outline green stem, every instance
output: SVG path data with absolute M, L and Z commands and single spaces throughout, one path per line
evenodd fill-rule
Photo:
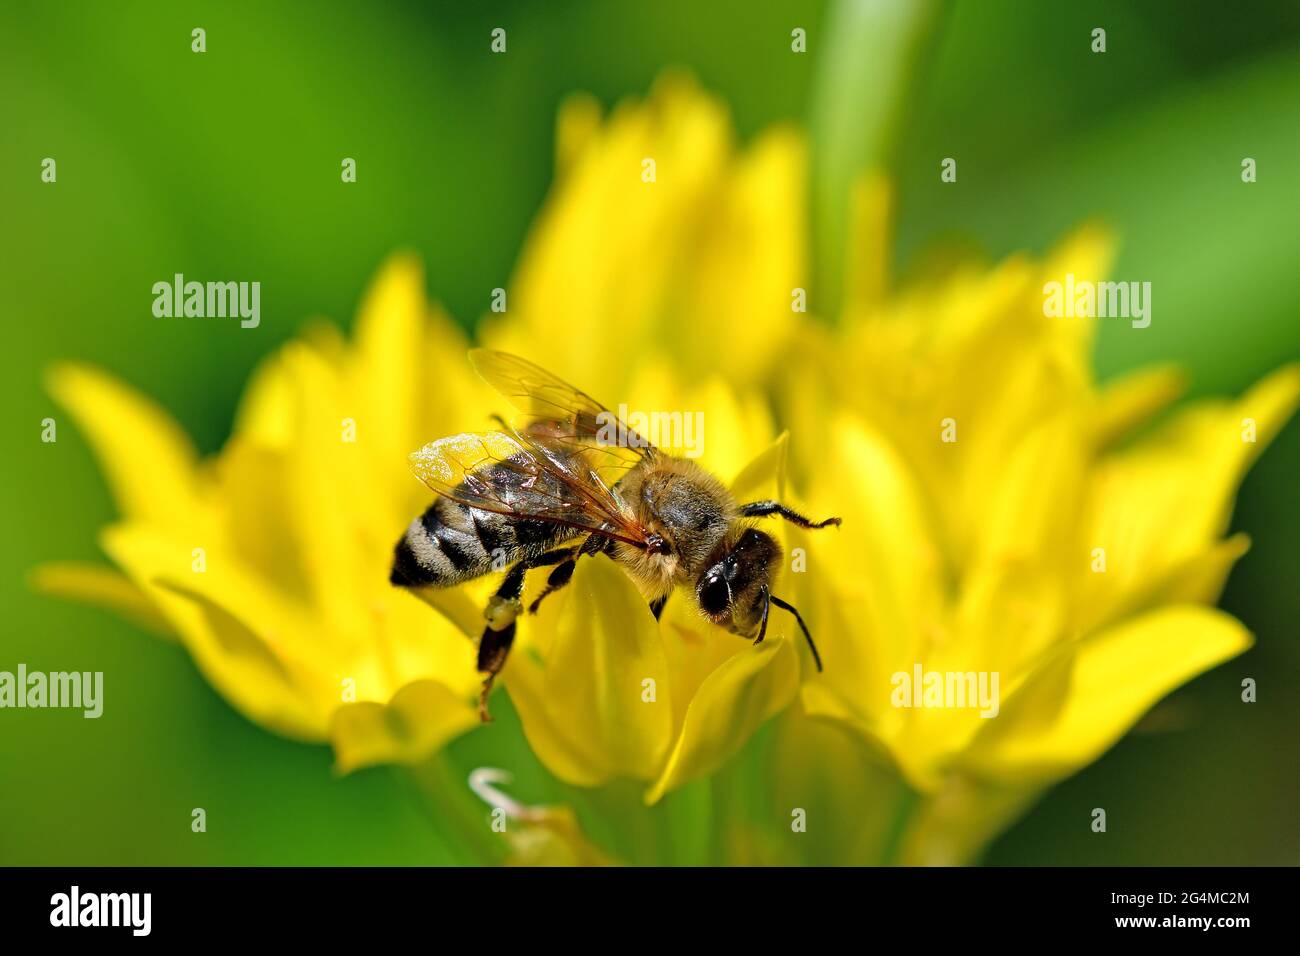
M 466 777 L 454 767 L 445 752 L 440 752 L 417 766 L 399 769 L 413 785 L 419 795 L 421 807 L 437 826 L 438 831 L 457 852 L 464 862 L 471 865 L 491 865 L 500 863 L 506 857 L 508 848 L 501 836 L 493 832 L 489 825 L 489 810 L 469 789 Z
M 812 142 L 810 195 L 813 245 L 813 284 L 811 293 L 815 310 L 823 315 L 837 315 L 843 302 L 853 183 L 864 169 L 885 168 L 896 128 L 915 87 L 916 63 L 928 48 L 943 5 L 940 0 L 837 0 L 831 6 L 824 29 L 825 39 L 814 82 L 810 123 Z
M 900 790 L 892 818 L 883 847 L 879 866 L 893 866 L 897 864 L 903 838 L 914 813 L 920 802 L 920 795 L 905 783 L 900 782 Z

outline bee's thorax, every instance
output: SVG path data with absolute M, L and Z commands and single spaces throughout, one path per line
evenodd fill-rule
M 716 477 L 692 461 L 664 456 L 658 456 L 625 477 L 618 490 L 640 524 L 656 536 L 656 546 L 644 549 L 621 543 L 614 548 L 614 556 L 629 572 L 648 596 L 660 596 L 679 586 L 692 585 L 709 558 L 728 534 L 737 517 L 737 507 L 731 495 Z

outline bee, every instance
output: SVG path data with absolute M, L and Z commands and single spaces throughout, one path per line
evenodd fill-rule
M 544 588 L 528 609 L 533 614 L 544 599 L 570 582 L 578 559 L 605 554 L 634 578 L 657 620 L 670 594 L 679 587 L 691 589 L 700 612 L 711 622 L 757 643 L 764 640 L 772 605 L 793 614 L 820 672 L 823 663 L 807 627 L 796 608 L 772 593 L 772 582 L 783 555 L 776 539 L 749 520 L 775 515 L 808 530 L 841 524 L 836 516 L 816 523 L 773 499 L 739 503 L 718 478 L 690 459 L 673 456 L 650 444 L 594 399 L 527 360 L 504 352 L 476 349 L 468 353 L 474 369 L 524 415 L 518 428 L 497 417 L 500 431 L 459 434 L 433 441 L 411 455 L 412 471 L 439 497 L 407 527 L 396 546 L 390 581 L 412 591 L 453 587 L 497 570 L 505 570 L 504 579 L 485 607 L 486 625 L 478 645 L 477 668 L 484 676 L 479 709 L 483 721 L 490 720 L 486 703 L 495 678 L 505 665 L 516 631 L 526 571 L 551 567 Z

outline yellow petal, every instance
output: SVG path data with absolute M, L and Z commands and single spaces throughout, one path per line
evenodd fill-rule
M 1083 428 L 1077 416 L 1067 406 L 1054 412 L 1045 410 L 1019 441 L 1007 447 L 999 482 L 990 488 L 971 565 L 965 569 L 956 587 L 952 615 L 917 659 L 898 668 L 905 672 L 919 661 L 928 672 L 999 673 L 1004 694 L 1045 649 L 1060 638 L 1068 608 L 1066 580 L 1083 575 L 1087 553 L 1077 540 L 1077 504 L 1084 486 Z M 931 774 L 983 727 L 976 711 L 959 708 L 905 708 L 906 727 L 895 744 L 905 765 L 930 788 L 938 781 Z
M 1258 434 L 1247 457 L 1247 465 L 1256 458 L 1289 420 L 1300 403 L 1300 364 L 1294 363 L 1282 367 L 1264 378 L 1246 393 L 1236 404 L 1234 418 L 1240 415 L 1241 421 L 1233 421 L 1240 428 L 1247 417 L 1256 423 Z
M 546 600 L 537 616 L 522 619 L 519 627 L 529 628 L 528 645 L 515 651 L 503 676 L 532 749 L 555 775 L 573 784 L 589 785 L 616 777 L 652 778 L 659 770 L 669 747 L 672 729 L 671 688 L 658 628 L 643 596 L 626 574 L 604 556 L 580 559 L 571 584 Z M 532 649 L 541 657 L 540 665 L 529 653 Z
M 281 449 L 290 442 L 294 430 L 293 409 L 293 387 L 289 377 L 289 369 L 281 350 L 266 357 L 257 366 L 244 390 L 235 418 L 234 435 L 260 447 Z
M 551 774 L 569 784 L 582 787 L 597 787 L 617 777 L 610 756 L 588 746 L 583 734 L 570 724 L 571 718 L 561 705 L 547 697 L 546 669 L 532 655 L 527 647 L 519 647 L 512 653 L 505 672 L 506 687 L 512 703 L 519 714 L 524 734 L 530 748 Z
M 867 750 L 874 755 L 878 762 L 891 768 L 901 777 L 906 772 L 897 759 L 894 746 L 886 737 L 880 721 L 874 715 L 867 715 L 864 708 L 856 700 L 852 706 L 842 698 L 837 691 L 824 682 L 811 681 L 805 683 L 801 689 L 800 698 L 803 712 L 810 717 L 849 729 L 859 737 Z M 896 733 L 897 727 L 891 726 L 889 731 Z
M 1096 328 L 1096 318 L 1049 317 L 1043 314 L 1044 286 L 1051 281 L 1065 283 L 1069 274 L 1085 281 L 1101 281 L 1109 273 L 1117 245 L 1114 236 L 1108 228 L 1095 221 L 1079 227 L 1055 248 L 1043 264 L 1032 291 L 1033 318 L 1043 324 L 1048 333 L 1047 343 L 1055 361 L 1070 374 L 1084 380 L 1092 380 L 1091 346 Z
M 797 601 L 822 652 L 826 673 L 810 678 L 813 683 L 824 682 L 866 722 L 886 721 L 885 736 L 897 730 L 902 718 L 898 709 L 889 706 L 890 674 L 912 668 L 924 644 L 936 638 L 943 624 L 942 567 L 925 506 L 907 466 L 889 443 L 855 419 L 842 418 L 837 420 L 812 499 L 819 515 L 841 515 L 843 526 L 814 531 L 789 530 L 791 543 L 807 550 L 807 571 L 788 576 L 796 589 Z
M 213 466 L 224 505 L 223 514 L 231 548 L 243 564 L 253 569 L 269 585 L 289 599 L 305 603 L 310 601 L 313 591 L 308 553 L 316 544 L 311 538 L 304 538 L 296 521 L 294 502 L 303 492 L 286 480 L 292 459 L 287 451 L 252 442 L 249 435 L 238 435 L 231 440 Z
M 1117 379 L 1102 390 L 1092 428 L 1095 446 L 1103 448 L 1119 440 L 1177 399 L 1186 388 L 1186 375 L 1174 366 L 1158 366 L 1140 370 Z
M 168 614 L 182 627 L 182 638 L 206 680 L 236 708 L 251 720 L 267 729 L 291 738 L 315 742 L 324 739 L 324 715 L 318 695 L 312 695 L 312 682 L 301 679 L 305 668 L 286 660 L 241 620 L 203 594 L 182 589 L 173 582 L 161 585 L 160 590 L 172 590 L 177 597 L 191 605 L 184 611 L 168 606 Z
M 175 635 L 170 624 L 144 592 L 126 576 L 114 569 L 96 565 L 73 562 L 59 562 L 40 565 L 29 574 L 29 582 L 33 589 L 49 595 L 91 603 L 114 610 L 135 623 L 169 640 L 175 640 Z
M 1248 649 L 1253 639 L 1238 621 L 1219 611 L 1192 605 L 1162 608 L 1099 633 L 1052 656 L 1003 705 L 999 714 L 990 720 L 962 759 L 963 765 L 982 776 L 1008 783 L 1054 780 L 1088 764 L 1116 742 L 1151 706 L 1187 680 Z
M 1216 543 L 1189 557 L 1175 562 L 1160 573 L 1145 577 L 1131 588 L 1096 599 L 1084 598 L 1084 605 L 1078 617 L 1080 632 L 1085 634 L 1101 626 L 1168 604 L 1216 604 L 1234 564 L 1250 547 L 1248 535 L 1240 534 Z
M 700 264 L 700 247 L 718 213 L 719 195 L 726 195 L 732 148 L 730 124 L 723 104 L 682 74 L 667 74 L 656 83 L 647 101 L 621 103 L 595 133 L 584 136 L 582 148 L 567 159 L 566 167 L 530 231 L 511 284 L 509 318 L 485 322 L 479 336 L 486 344 L 523 354 L 606 403 L 617 404 L 629 367 L 663 348 L 665 324 L 690 307 L 691 297 L 685 292 Z M 655 181 L 642 181 L 644 159 L 656 162 Z M 696 355 L 697 371 L 708 369 L 717 356 Z M 797 249 L 796 237 L 788 234 L 767 239 Z M 565 335 L 554 335 L 556 316 L 564 316 Z M 608 335 L 611 316 L 617 316 L 618 335 Z M 749 284 L 750 277 L 736 279 L 735 289 Z
M 180 526 L 192 526 L 196 520 L 194 473 L 196 454 L 190 442 L 166 412 L 148 398 L 104 372 L 86 365 L 66 363 L 53 367 L 47 378 L 47 387 L 58 402 L 67 408 L 84 432 L 101 465 L 120 512 L 127 518 L 151 519 Z
M 770 446 L 747 464 L 732 481 L 730 490 L 736 500 L 743 503 L 769 497 L 783 500 L 789 444 L 789 432 L 782 432 Z
M 421 410 L 419 382 L 426 308 L 423 271 L 418 259 L 408 253 L 392 256 L 381 269 L 362 302 L 356 325 L 356 375 L 351 391 L 360 406 L 353 413 L 357 422 L 358 440 L 364 439 L 378 456 L 399 461 L 409 451 L 414 419 Z
M 267 728 L 293 738 L 317 741 L 325 739 L 325 708 L 321 701 L 338 698 L 337 685 L 317 670 L 317 662 L 293 654 L 286 636 L 313 631 L 298 612 L 222 558 L 221 551 L 211 551 L 206 555 L 207 568 L 202 574 L 191 571 L 192 542 L 137 525 L 121 525 L 108 528 L 101 537 L 104 550 L 160 610 L 207 680 L 242 713 Z
M 439 613 L 463 635 L 473 641 L 478 641 L 484 627 L 484 601 L 476 601 L 462 588 L 420 588 L 411 590 L 411 594 L 428 605 Z
M 776 129 L 760 137 L 719 183 L 697 248 L 689 249 L 690 262 L 684 264 L 680 307 L 671 311 L 665 333 L 675 345 L 681 366 L 692 372 L 715 369 L 735 385 L 761 379 L 787 350 L 788 343 L 800 330 L 802 314 L 794 311 L 794 291 L 808 286 L 802 237 L 806 234 L 802 202 L 806 164 L 803 137 L 792 129 Z
M 990 718 L 981 717 L 993 704 L 1010 696 L 1037 664 L 1045 650 L 1061 639 L 1068 607 L 1059 573 L 1053 571 L 1050 560 L 984 564 L 970 572 L 948 625 L 923 651 L 923 656 L 897 670 L 908 673 L 919 662 L 925 674 L 976 674 L 975 694 L 980 694 L 980 675 L 998 673 L 996 689 L 984 677 L 984 703 L 962 707 L 916 707 L 890 708 L 903 718 L 901 727 L 889 741 L 906 775 L 916 789 L 934 793 L 944 784 L 943 768 L 985 728 Z
M 1195 603 L 1213 605 L 1218 601 L 1232 567 L 1250 549 L 1249 535 L 1238 534 L 1214 545 L 1175 568 L 1169 577 L 1166 587 L 1148 599 L 1151 606 L 1156 604 Z
M 848 326 L 819 363 L 834 370 L 830 382 L 836 404 L 856 411 L 900 451 L 936 513 L 937 540 L 956 567 L 966 564 L 982 536 L 981 522 L 991 495 L 999 488 L 1006 458 L 1046 411 L 1068 406 L 1091 394 L 1085 328 L 1043 316 L 1040 269 L 1023 257 L 1012 257 L 991 271 L 964 266 L 941 283 L 913 290 L 873 312 L 869 319 Z M 1094 268 L 1094 243 L 1086 241 L 1071 246 L 1051 267 L 1069 266 L 1079 273 Z M 805 392 L 815 395 L 821 374 L 815 366 L 788 384 L 797 406 Z M 804 430 L 791 424 L 801 455 L 813 456 L 807 470 L 821 469 L 821 444 L 803 445 Z M 801 404 L 802 418 L 824 417 L 818 404 L 808 399 Z M 940 440 L 945 428 L 955 440 Z
M 283 352 L 289 370 L 295 427 L 279 478 L 289 492 L 265 489 L 271 501 L 285 496 L 285 525 L 292 529 L 311 602 L 336 631 L 360 638 L 369 626 L 365 599 L 382 567 L 383 558 L 375 559 L 375 552 L 386 552 L 410 515 L 392 511 L 392 496 L 368 484 L 364 458 L 371 448 L 360 436 L 376 423 L 357 418 L 357 442 L 342 441 L 342 420 L 347 416 L 347 391 L 329 362 L 313 349 L 294 343 Z M 399 474 L 407 448 L 394 453 L 393 474 Z M 382 534 L 383 540 L 368 540 Z
M 1024 562 L 1040 567 L 1055 564 L 1080 566 L 1086 553 L 1077 542 L 1077 504 L 1084 490 L 1083 430 L 1077 418 L 1067 409 L 1055 414 L 1045 412 L 1018 442 L 1005 449 L 998 483 L 990 488 L 980 523 L 981 532 L 972 564 L 985 567 Z
M 491 415 L 496 414 L 509 415 L 510 411 L 501 395 L 475 371 L 468 358 L 468 343 L 465 336 L 441 307 L 433 307 L 425 329 L 426 349 L 424 355 L 415 357 L 419 369 L 421 414 L 415 421 L 415 430 L 405 450 L 409 452 L 438 437 L 469 431 L 478 431 L 493 425 Z
M 1083 518 L 1086 547 L 1105 549 L 1106 572 L 1087 575 L 1082 603 L 1085 631 L 1117 618 L 1121 609 L 1143 593 L 1160 587 L 1172 572 L 1212 546 L 1227 528 L 1237 488 L 1246 470 L 1295 410 L 1300 397 L 1300 366 L 1292 365 L 1271 374 L 1236 402 L 1204 401 L 1181 410 L 1167 424 L 1130 447 L 1104 458 L 1096 468 Z
M 734 755 L 760 726 L 790 703 L 798 689 L 799 667 L 787 636 L 773 636 L 769 625 L 769 635 L 763 643 L 732 655 L 706 679 L 692 699 L 686 713 L 681 732 L 663 772 L 646 794 L 645 803 L 654 804 L 671 790 L 714 771 Z
M 337 771 L 345 774 L 362 767 L 385 763 L 414 764 L 479 723 L 477 712 L 463 696 L 458 695 L 441 682 L 425 679 L 406 684 L 385 704 L 368 701 L 345 704 L 335 711 L 330 722 L 329 735 L 335 754 Z

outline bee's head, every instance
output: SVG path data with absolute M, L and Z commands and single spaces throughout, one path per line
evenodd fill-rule
M 781 547 L 771 535 L 753 528 L 747 528 L 736 538 L 723 546 L 697 581 L 696 594 L 700 608 L 711 621 L 741 635 L 753 636 L 763 620 L 774 571 L 781 558 Z

